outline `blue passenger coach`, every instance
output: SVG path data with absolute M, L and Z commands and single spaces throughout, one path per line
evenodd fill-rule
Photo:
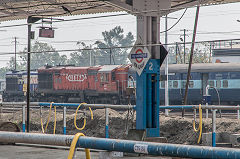
M 206 93 L 206 86 L 208 85 L 210 86 L 209 93 L 211 96 L 211 104 L 224 104 L 235 105 L 240 104 L 240 63 L 203 63 L 199 64 L 192 64 L 191 75 L 189 84 L 188 99 L 188 104 L 198 104 L 203 103 L 203 97 Z M 173 105 L 178 104 L 183 104 L 183 100 L 184 96 L 188 69 L 188 64 L 170 64 L 169 67 L 169 79 L 168 83 L 169 89 L 169 104 Z M 165 97 L 165 81 L 161 80 L 160 83 L 160 99 L 162 106 L 165 101 L 164 95 Z M 161 69 L 161 74 L 164 75 L 164 66 Z M 219 93 L 219 99 L 217 94 L 217 93 Z

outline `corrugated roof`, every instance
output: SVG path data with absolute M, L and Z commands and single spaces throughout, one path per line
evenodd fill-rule
M 119 11 L 123 11 L 124 9 L 115 5 L 110 2 L 114 1 L 118 3 L 126 3 L 122 0 L 110 0 L 106 1 L 102 0 L 0 0 L 0 21 L 14 20 L 21 19 L 26 19 L 29 15 L 36 16 L 42 16 L 51 17 L 69 15 L 91 14 L 98 13 L 115 12 Z M 180 9 L 193 6 L 200 3 L 203 5 L 209 5 L 223 3 L 239 2 L 240 0 L 210 0 L 212 1 L 204 0 L 171 0 L 171 9 L 167 12 L 172 12 Z M 128 6 L 128 12 L 132 12 L 131 5 L 124 4 Z M 70 13 L 67 11 L 69 9 Z
M 119 65 L 104 65 L 104 67 L 103 65 L 99 71 L 99 72 L 103 72 L 101 73 L 106 72 L 110 72 L 115 69 L 121 66 Z

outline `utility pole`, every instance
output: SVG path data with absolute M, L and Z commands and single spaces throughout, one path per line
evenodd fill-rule
M 184 65 L 186 63 L 185 60 L 186 50 L 185 49 L 186 37 L 186 29 L 182 30 L 184 31 Z
M 186 85 L 185 89 L 184 100 L 184 105 L 188 104 L 187 103 L 188 89 L 188 88 L 190 77 L 192 63 L 194 48 L 196 35 L 198 20 L 199 14 L 199 10 L 200 6 L 198 4 L 196 11 L 196 13 L 194 27 L 192 40 L 191 49 L 189 62 L 188 71 Z M 185 112 L 185 108 L 182 112 L 182 117 L 184 117 Z
M 112 64 L 111 60 L 112 54 L 112 49 L 110 47 L 110 66 Z
M 17 65 L 16 67 L 17 64 L 16 59 L 17 58 L 16 53 L 17 42 L 17 38 L 15 36 L 14 40 L 15 38 L 14 43 L 15 41 L 15 72 L 16 70 Z
M 186 32 L 189 30 L 184 29 L 179 31 L 183 31 L 183 37 L 184 51 L 184 56 L 183 61 L 185 65 L 186 61 Z M 182 38 L 180 38 L 181 40 L 182 42 Z M 182 36 L 182 35 L 181 34 L 181 36 Z
M 90 44 L 90 55 L 89 53 L 90 57 L 89 59 L 90 61 L 90 66 L 92 66 L 92 50 L 93 52 L 92 47 Z
M 165 85 L 165 106 L 169 106 L 169 99 L 168 84 L 168 54 L 165 59 L 165 74 L 166 78 Z M 168 26 L 167 27 L 168 19 L 167 15 L 166 14 L 165 21 L 165 31 L 166 29 L 165 36 L 165 42 L 166 46 L 165 44 L 165 49 L 168 50 L 168 45 L 167 47 L 168 40 L 168 36 L 167 32 Z M 165 116 L 168 116 L 169 114 L 169 110 L 167 109 L 165 109 Z
M 28 52 L 27 55 L 27 123 L 26 128 L 27 126 L 27 132 L 30 132 L 30 69 L 31 53 L 30 55 L 31 51 L 31 32 L 32 24 L 36 22 L 42 18 L 29 16 L 27 19 L 28 33 L 27 31 L 28 36 L 28 40 L 27 51 Z

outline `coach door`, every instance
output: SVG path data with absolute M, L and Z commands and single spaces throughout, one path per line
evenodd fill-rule
M 203 96 L 204 95 L 206 94 L 206 87 L 208 84 L 209 74 L 207 73 L 202 73 L 202 91 L 201 91 Z

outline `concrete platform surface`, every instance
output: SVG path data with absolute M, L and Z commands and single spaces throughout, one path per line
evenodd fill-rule
M 64 149 L 58 149 L 39 147 L 35 147 L 15 145 L 0 145 L 0 159 L 67 159 L 69 151 L 70 150 Z M 173 159 L 170 157 L 158 157 L 144 156 L 140 156 L 138 157 L 130 157 L 112 158 L 115 159 L 160 159 Z M 76 158 L 86 159 L 85 158 L 85 152 L 83 151 L 77 151 L 76 154 Z M 99 157 L 98 152 L 91 152 L 91 159 L 98 159 Z

